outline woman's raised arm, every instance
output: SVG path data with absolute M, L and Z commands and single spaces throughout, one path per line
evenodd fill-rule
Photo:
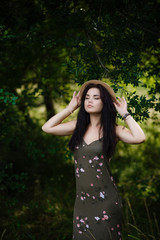
M 130 129 L 126 128 L 125 128 L 122 126 L 117 126 L 116 129 L 116 134 L 119 139 L 120 140 L 126 143 L 131 144 L 136 144 L 143 143 L 145 140 L 145 135 L 142 129 L 139 125 L 133 118 L 130 114 L 125 120 L 128 125 Z M 114 103 L 115 106 L 118 112 L 121 116 L 124 116 L 127 112 L 128 114 L 127 107 L 127 103 L 124 96 L 122 100 L 119 96 L 119 101 L 117 100 L 118 103 Z
M 47 133 L 49 134 L 65 136 L 70 135 L 72 135 L 74 131 L 76 124 L 77 120 L 73 120 L 69 122 L 65 123 L 60 123 L 66 118 L 75 110 L 80 106 L 79 91 L 77 95 L 76 96 L 76 91 L 74 91 L 73 96 L 68 106 L 60 112 L 55 115 L 48 120 L 42 127 L 42 130 Z

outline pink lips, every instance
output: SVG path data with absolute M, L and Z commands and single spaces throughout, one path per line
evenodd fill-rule
M 87 107 L 94 107 L 91 105 L 87 105 Z

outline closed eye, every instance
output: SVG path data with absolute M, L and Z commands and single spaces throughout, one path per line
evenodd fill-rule
M 99 100 L 101 98 L 95 98 L 93 99 Z M 90 98 L 86 98 L 84 99 L 88 99 Z

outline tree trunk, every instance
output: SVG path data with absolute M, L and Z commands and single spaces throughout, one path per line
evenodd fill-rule
M 47 91 L 46 93 L 45 91 L 44 98 L 44 103 L 46 108 L 47 116 L 47 120 L 50 119 L 54 114 L 55 116 L 55 111 L 53 106 L 53 102 L 51 96 L 51 91 Z

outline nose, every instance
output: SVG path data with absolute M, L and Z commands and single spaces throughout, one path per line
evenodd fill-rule
M 92 104 L 92 98 L 90 98 L 88 102 L 90 103 L 91 102 Z

